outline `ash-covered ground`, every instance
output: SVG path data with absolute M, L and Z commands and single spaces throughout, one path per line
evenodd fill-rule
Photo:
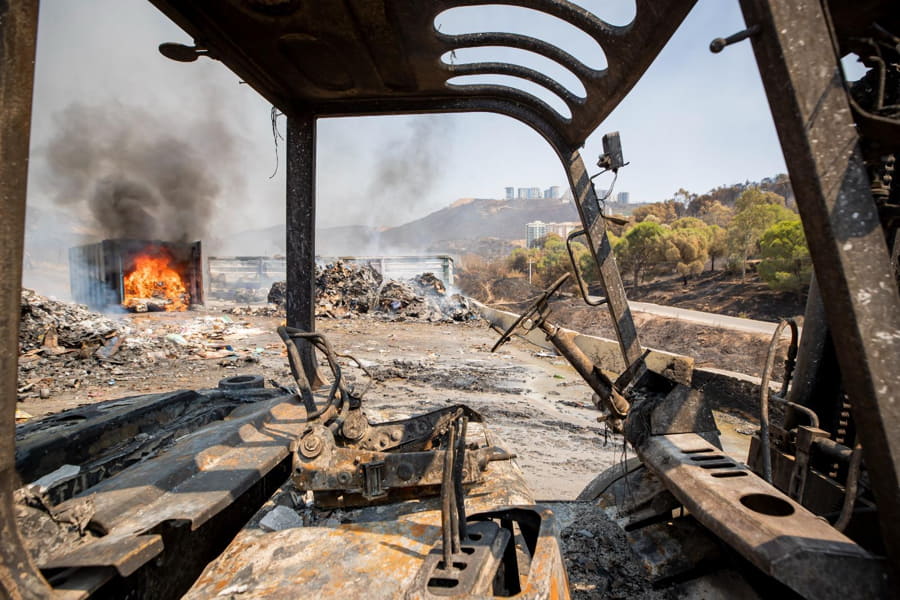
M 396 418 L 455 403 L 465 403 L 483 414 L 493 429 L 515 453 L 537 498 L 572 499 L 601 470 L 619 460 L 624 449 L 621 436 L 607 433 L 590 401 L 590 390 L 564 360 L 516 340 L 492 354 L 489 349 L 497 336 L 484 321 L 428 322 L 359 316 L 355 318 L 318 320 L 317 328 L 328 336 L 335 350 L 355 356 L 375 378 L 363 401 L 375 411 Z M 220 379 L 239 374 L 259 374 L 283 384 L 292 384 L 284 347 L 274 330 L 284 321 L 279 317 L 228 315 L 208 310 L 202 312 L 129 314 L 116 317 L 101 327 L 124 337 L 119 351 L 107 359 L 96 354 L 114 338 L 97 334 L 98 340 L 81 351 L 62 347 L 54 353 L 42 346 L 22 352 L 26 359 L 20 367 L 20 413 L 37 417 L 80 405 L 149 392 L 215 387 Z M 361 381 L 367 376 L 347 361 L 345 371 Z
M 561 540 L 574 598 L 667 598 L 673 591 L 654 590 L 641 576 L 641 569 L 621 530 L 591 504 L 571 502 L 595 476 L 631 455 L 621 436 L 607 431 L 590 401 L 591 390 L 563 359 L 516 338 L 493 354 L 489 350 L 498 336 L 480 319 L 433 318 L 435 313 L 335 311 L 334 302 L 328 312 L 342 314 L 341 319 L 325 315 L 317 321 L 317 329 L 327 335 L 336 351 L 354 356 L 371 375 L 372 383 L 363 405 L 382 420 L 401 418 L 450 404 L 463 403 L 482 413 L 505 447 L 516 454 L 526 481 L 538 501 L 552 502 L 562 525 Z M 279 384 L 292 384 L 286 352 L 275 331 L 284 321 L 279 308 L 210 305 L 190 312 L 99 315 L 72 304 L 56 302 L 26 291 L 23 295 L 19 379 L 19 415 L 24 421 L 84 404 L 151 392 L 215 387 L 220 379 L 240 374 L 259 374 Z M 735 427 L 730 416 L 725 431 L 742 445 L 753 428 L 746 423 Z M 344 358 L 345 373 L 361 382 L 369 377 Z
M 343 318 L 318 318 L 317 329 L 327 335 L 336 351 L 355 356 L 373 376 L 373 383 L 363 401 L 375 411 L 394 419 L 461 402 L 482 413 L 491 427 L 517 455 L 535 498 L 551 500 L 573 499 L 600 472 L 625 458 L 628 452 L 622 437 L 607 430 L 590 401 L 591 390 L 563 359 L 516 338 L 493 354 L 489 351 L 497 336 L 482 320 L 472 317 L 459 321 L 426 313 L 416 318 L 407 313 L 346 311 Z M 259 308 L 235 310 L 234 304 L 211 306 L 186 312 L 100 315 L 73 304 L 54 301 L 27 291 L 23 294 L 20 341 L 18 417 L 24 420 L 91 403 L 152 392 L 215 387 L 220 379 L 239 374 L 259 374 L 279 384 L 292 384 L 286 352 L 275 330 L 284 321 L 278 310 Z M 718 415 L 732 447 L 744 447 L 753 428 L 729 415 Z M 345 359 L 345 373 L 364 381 L 368 376 Z

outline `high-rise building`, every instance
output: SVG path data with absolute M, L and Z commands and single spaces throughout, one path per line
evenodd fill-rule
M 515 198 L 515 188 L 513 187 L 505 187 L 505 197 L 507 200 L 511 200 Z
M 551 198 L 550 193 L 551 195 L 551 190 L 548 188 L 549 189 L 545 189 L 543 193 L 543 198 L 545 199 L 549 199 Z
M 617 195 L 617 202 L 621 204 L 628 204 L 630 200 L 630 197 L 629 192 L 619 192 Z
M 531 187 L 528 191 L 528 199 L 540 199 L 542 196 L 541 188 L 537 187 Z
M 558 186 L 551 186 L 547 191 L 549 192 L 549 196 L 544 196 L 552 199 L 556 199 L 560 198 L 560 187 Z
M 537 241 L 543 238 L 547 235 L 547 224 L 541 221 L 535 221 L 526 224 L 526 246 L 530 248 L 535 246 Z
M 565 240 L 571 232 L 581 228 L 581 222 L 551 222 L 546 224 L 546 234 L 555 234 Z
M 527 199 L 528 197 L 528 188 L 523 188 L 519 187 L 517 191 L 517 198 L 520 199 Z
M 598 199 L 605 199 L 608 194 L 609 194 L 609 190 L 607 189 L 596 189 L 596 194 Z

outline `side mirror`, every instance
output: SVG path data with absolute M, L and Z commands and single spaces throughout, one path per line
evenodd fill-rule
M 597 164 L 598 167 L 615 172 L 626 164 L 624 161 L 619 132 L 615 131 L 604 135 L 602 141 L 604 153 L 600 157 Z

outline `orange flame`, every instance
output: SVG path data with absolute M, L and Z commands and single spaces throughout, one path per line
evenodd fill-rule
M 172 258 L 166 255 L 145 253 L 136 257 L 134 263 L 134 268 L 124 279 L 124 306 L 129 307 L 151 300 L 163 300 L 162 304 L 166 311 L 182 311 L 187 310 L 190 298 L 181 275 L 174 269 L 170 265 Z

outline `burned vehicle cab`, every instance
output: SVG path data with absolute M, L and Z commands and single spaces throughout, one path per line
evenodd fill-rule
M 617 521 L 636 546 L 635 556 L 663 588 L 706 564 L 698 539 L 733 566 L 756 592 L 818 598 L 888 597 L 900 577 L 900 409 L 895 397 L 899 388 L 900 300 L 897 288 L 896 188 L 891 177 L 899 136 L 896 101 L 900 21 L 890 2 L 742 0 L 747 30 L 712 43 L 713 52 L 745 39 L 752 43 L 787 164 L 816 273 L 801 337 L 794 323 L 793 353 L 781 392 L 768 389 L 775 355 L 771 352 L 758 387 L 760 430 L 745 464 L 723 453 L 707 397 L 684 373 L 656 366 L 640 342 L 606 230 L 608 222 L 579 149 L 639 80 L 692 8 L 694 0 L 638 0 L 631 24 L 615 27 L 568 0 L 502 1 L 553 16 L 587 34 L 602 48 L 610 66 L 598 71 L 542 39 L 505 32 L 448 35 L 434 28 L 435 17 L 450 8 L 488 3 L 468 0 L 370 0 L 340 3 L 309 0 L 150 1 L 194 39 L 194 46 L 162 43 L 159 52 L 175 61 L 219 60 L 287 116 L 286 326 L 280 328 L 295 385 L 269 387 L 260 377 L 225 378 L 215 390 L 167 392 L 104 402 L 26 425 L 2 441 L 0 587 L 11 597 L 384 597 L 567 598 L 570 592 L 554 511 L 534 501 L 511 454 L 463 397 L 442 409 L 391 421 L 367 416 L 364 392 L 343 372 L 347 361 L 315 328 L 315 206 L 316 120 L 325 117 L 485 110 L 517 119 L 537 131 L 560 157 L 583 228 L 569 237 L 585 236 L 605 297 L 592 300 L 578 276 L 583 299 L 611 316 L 623 369 L 596 364 L 552 318 L 547 300 L 567 281 L 562 277 L 503 330 L 495 348 L 523 329 L 543 334 L 584 378 L 608 427 L 622 433 L 639 458 L 598 477 L 581 496 L 587 510 Z M 0 257 L 7 266 L 0 287 L 4 422 L 11 433 L 15 406 L 15 337 L 19 295 L 37 1 L 0 5 L 0 152 L 0 198 L 10 222 L 0 232 Z M 583 99 L 541 72 L 508 63 L 446 64 L 440 56 L 460 48 L 502 46 L 533 52 L 568 68 L 586 88 Z M 565 117 L 537 97 L 509 86 L 448 84 L 454 76 L 513 75 L 557 94 L 572 115 Z M 615 173 L 626 165 L 618 133 L 609 133 L 597 168 Z M 848 84 L 838 61 L 855 52 L 873 69 L 860 84 Z M 768 417 L 773 403 L 784 409 L 780 425 Z

